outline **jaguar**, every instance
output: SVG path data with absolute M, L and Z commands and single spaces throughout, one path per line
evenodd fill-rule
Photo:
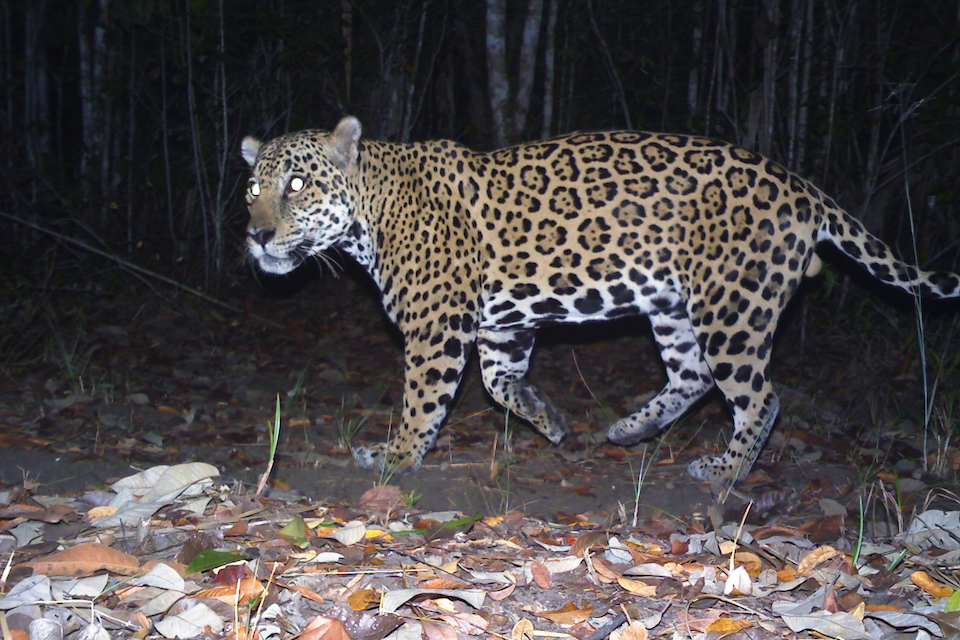
M 629 131 L 582 132 L 488 152 L 477 152 L 450 140 L 398 144 L 361 138 L 361 123 L 345 116 L 332 131 L 305 130 L 264 142 L 245 137 L 240 152 L 253 171 L 245 194 L 250 217 L 245 241 L 248 254 L 265 273 L 286 274 L 327 249 L 338 249 L 360 263 L 379 288 L 385 312 L 403 334 L 405 367 L 402 422 L 391 441 L 351 451 L 359 466 L 415 471 L 434 444 L 475 344 L 484 387 L 493 399 L 556 444 L 569 433 L 565 417 L 526 376 L 537 328 L 548 323 L 582 323 L 646 314 L 666 371 L 667 384 L 641 409 L 609 426 L 608 440 L 624 446 L 657 436 L 710 390 L 718 387 L 731 411 L 735 429 L 724 454 L 696 459 L 686 469 L 695 479 L 731 485 L 751 469 L 778 415 L 779 402 L 770 379 L 771 348 L 780 316 L 803 278 L 816 275 L 822 264 L 816 251 L 819 243 L 831 243 L 883 283 L 930 298 L 960 297 L 960 275 L 925 271 L 900 261 L 888 247 L 812 183 L 749 149 L 703 137 Z

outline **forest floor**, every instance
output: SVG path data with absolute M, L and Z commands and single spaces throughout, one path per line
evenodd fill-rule
M 265 583 L 271 570 L 281 578 L 269 601 L 289 604 L 287 633 L 314 619 L 335 620 L 311 634 L 379 639 L 413 615 L 431 640 L 459 635 L 585 637 L 620 612 L 645 623 L 650 635 L 741 633 L 740 637 L 779 637 L 786 629 L 815 630 L 829 637 L 872 637 L 876 629 L 947 631 L 956 621 L 942 613 L 958 561 L 949 536 L 931 543 L 906 538 L 918 515 L 937 507 L 950 523 L 960 451 L 944 445 L 930 461 L 946 468 L 949 483 L 923 472 L 922 436 L 911 420 L 920 404 L 915 362 L 906 349 L 876 337 L 875 331 L 832 323 L 829 313 L 790 318 L 778 339 L 773 373 L 782 399 L 780 423 L 752 474 L 728 495 L 688 477 L 683 470 L 697 456 L 723 451 L 731 420 L 715 395 L 657 441 L 624 449 L 605 442 L 606 426 L 643 403 L 665 379 L 645 320 L 548 329 L 540 333 L 531 376 L 569 416 L 573 434 L 555 447 L 493 405 L 483 390 L 474 358 L 439 443 L 416 474 L 388 477 L 355 468 L 346 445 L 382 441 L 399 421 L 403 364 L 399 335 L 386 321 L 373 294 L 362 281 L 327 276 L 284 298 L 236 296 L 246 313 L 237 315 L 194 299 L 63 294 L 54 305 L 11 304 L 6 322 L 19 333 L 0 382 L 0 508 L 0 534 L 40 520 L 36 540 L 17 550 L 7 585 L 27 584 L 27 559 L 37 575 L 58 575 L 44 561 L 56 543 L 103 542 L 103 526 L 91 529 L 90 502 L 107 501 L 116 480 L 162 464 L 186 471 L 185 488 L 206 478 L 184 463 L 207 463 L 218 470 L 217 486 L 203 485 L 211 501 L 193 517 L 162 504 L 147 533 L 129 522 L 109 530 L 130 557 L 189 561 L 201 547 L 227 548 L 265 563 L 248 575 Z M 278 393 L 282 430 L 269 486 L 258 499 L 252 492 L 270 457 L 268 427 L 274 423 Z M 69 569 L 100 567 L 102 548 L 68 560 Z M 123 621 L 124 602 L 113 588 L 100 602 Z M 277 531 L 299 515 L 313 528 L 297 535 Z M 878 543 L 857 557 L 859 572 L 850 567 L 858 540 Z M 927 587 L 909 579 L 920 568 L 935 577 Z M 400 617 L 386 623 L 388 593 Z M 10 591 L 0 611 L 21 604 Z M 110 629 L 145 627 L 146 618 Z M 13 551 L 0 535 L 0 558 Z M 326 560 L 302 560 L 310 549 Z M 62 505 L 55 520 L 48 514 L 53 503 Z M 173 617 L 165 608 L 150 623 Z M 414 585 L 423 592 L 396 595 Z

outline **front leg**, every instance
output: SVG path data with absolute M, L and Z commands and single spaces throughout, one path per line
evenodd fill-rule
M 405 327 L 404 332 L 407 336 L 405 347 L 405 383 L 401 424 L 389 441 L 368 447 L 360 446 L 353 448 L 352 453 L 358 465 L 363 468 L 378 468 L 395 472 L 412 472 L 420 468 L 425 455 L 435 444 L 439 430 L 457 391 L 471 346 L 475 338 L 475 332 L 456 331 L 447 323 L 439 329 L 431 322 L 422 327 Z M 458 322 L 459 327 L 472 326 L 472 322 Z

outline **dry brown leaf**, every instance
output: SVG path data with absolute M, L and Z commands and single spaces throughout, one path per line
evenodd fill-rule
M 297 640 L 351 640 L 343 624 L 340 620 L 318 616 L 306 626 L 299 636 Z
M 276 580 L 273 581 L 280 586 L 289 590 L 294 591 L 311 600 L 318 603 L 323 603 L 325 600 L 321 595 L 310 589 L 301 585 L 282 583 Z
M 516 622 L 511 632 L 511 640 L 528 640 L 533 637 L 534 627 L 530 620 L 523 618 Z
M 843 555 L 843 553 L 828 545 L 823 545 L 811 551 L 805 556 L 801 560 L 797 568 L 797 574 L 802 575 L 806 574 L 820 564 L 837 556 Z
M 648 636 L 647 630 L 641 621 L 635 620 L 628 624 L 626 628 L 621 632 L 613 632 L 610 636 L 611 640 L 647 640 Z
M 552 586 L 552 580 L 549 570 L 540 562 L 536 560 L 533 560 L 530 565 L 531 572 L 534 582 L 542 589 L 550 589 Z
M 365 509 L 385 513 L 391 512 L 400 506 L 402 502 L 401 492 L 399 487 L 394 485 L 381 485 L 375 486 L 363 493 L 359 500 L 358 508 Z
M 543 617 L 561 626 L 572 626 L 586 621 L 592 613 L 593 609 L 592 605 L 583 602 L 579 607 L 571 602 L 569 602 L 558 610 L 538 612 L 534 614 L 539 617 Z
M 423 629 L 424 636 L 429 640 L 457 640 L 457 630 L 449 624 L 436 622 L 424 619 L 420 621 Z
M 191 598 L 212 598 L 232 606 L 246 603 L 260 594 L 264 591 L 264 585 L 254 578 L 251 577 L 242 579 L 232 585 L 226 585 L 209 588 L 188 596 Z
M 652 597 L 656 595 L 657 587 L 638 580 L 635 580 L 624 577 L 620 577 L 616 580 L 619 586 L 632 594 L 645 597 Z
M 61 576 L 81 576 L 88 575 L 101 570 L 105 570 L 122 575 L 135 575 L 140 570 L 138 558 L 97 543 L 91 542 L 81 544 L 49 555 L 33 561 L 22 563 L 18 566 L 27 566 L 32 568 L 38 573 Z
M 735 563 L 742 565 L 751 576 L 756 577 L 762 570 L 763 563 L 760 557 L 755 553 L 747 551 L 741 551 L 734 554 L 734 559 Z
M 467 612 L 458 612 L 456 613 L 441 615 L 440 618 L 455 628 L 461 633 L 468 635 L 479 635 L 487 629 L 488 621 L 479 615 Z
M 952 595 L 953 591 L 950 587 L 941 586 L 930 577 L 926 572 L 918 570 L 912 573 L 910 577 L 912 583 L 917 586 L 930 595 L 937 598 L 948 597 Z
M 781 569 L 776 572 L 778 582 L 783 583 L 789 582 L 797 578 L 798 576 L 796 571 L 792 565 L 788 565 Z
M 606 560 L 595 555 L 592 559 L 592 565 L 602 582 L 610 583 L 614 582 L 621 576 L 609 568 L 610 563 Z
M 360 611 L 368 609 L 375 605 L 378 605 L 381 599 L 381 595 L 378 591 L 371 589 L 361 589 L 348 596 L 347 601 L 351 609 L 355 611 Z
M 597 545 L 606 545 L 608 538 L 608 533 L 605 531 L 599 531 L 595 530 L 586 532 L 580 535 L 570 547 L 570 554 L 578 557 L 582 557 L 584 552 Z
M 416 584 L 418 588 L 426 590 L 439 590 L 448 589 L 452 590 L 465 588 L 469 588 L 469 584 L 460 579 L 444 577 L 431 577 Z
M 749 622 L 744 620 L 738 620 L 726 617 L 721 617 L 709 623 L 704 630 L 708 633 L 713 632 L 720 634 L 731 634 L 747 628 L 751 626 Z

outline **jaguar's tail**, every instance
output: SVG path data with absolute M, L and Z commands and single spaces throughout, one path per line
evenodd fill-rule
M 918 292 L 922 297 L 943 299 L 960 297 L 960 274 L 943 271 L 925 271 L 909 265 L 898 259 L 889 247 L 869 232 L 858 219 L 827 202 L 827 212 L 818 231 L 818 240 L 831 242 L 842 252 L 862 265 L 868 272 L 881 281 L 910 292 Z

